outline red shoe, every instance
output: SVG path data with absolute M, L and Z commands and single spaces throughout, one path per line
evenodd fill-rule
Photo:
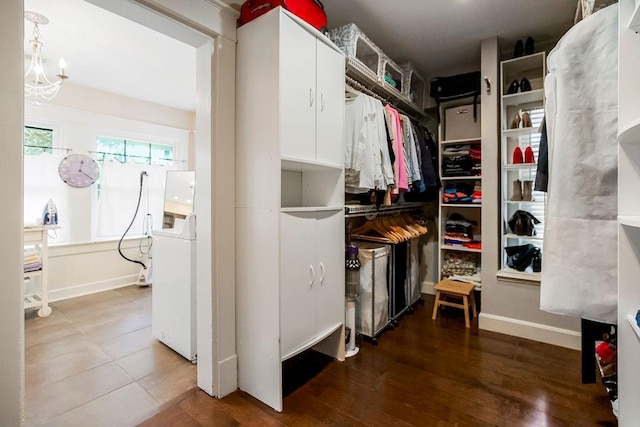
M 524 163 L 530 164 L 535 163 L 534 154 L 534 153 L 531 147 L 529 146 L 525 149 L 524 156 Z
M 523 155 L 522 151 L 520 147 L 516 147 L 513 153 L 513 164 L 522 164 L 523 162 Z

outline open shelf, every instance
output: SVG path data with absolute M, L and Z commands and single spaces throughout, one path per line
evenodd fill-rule
M 477 253 L 481 253 L 481 249 L 478 249 L 470 248 L 460 245 L 446 245 L 444 244 L 440 246 L 442 250 L 447 250 L 465 252 Z
M 541 273 L 533 272 L 522 272 L 508 267 L 498 271 L 497 277 L 506 279 L 510 279 L 527 282 L 531 282 L 533 284 L 539 284 L 541 277 Z
M 544 98 L 544 89 L 534 90 L 525 92 L 508 95 L 503 96 L 502 103 L 503 101 L 503 106 L 514 106 L 527 104 L 537 102 L 542 102 Z
M 511 233 L 510 234 L 506 234 L 502 237 L 508 239 L 519 239 L 523 240 L 542 241 L 544 237 L 538 236 L 533 236 L 519 235 Z
M 403 95 L 396 89 L 387 83 L 383 83 L 377 78 L 373 78 L 372 74 L 368 69 L 364 71 L 358 61 L 351 58 L 346 58 L 346 74 L 354 79 L 375 93 L 387 99 L 397 107 L 409 114 L 425 117 L 427 116 L 423 109 Z
M 543 201 L 514 201 L 508 200 L 510 201 L 503 201 L 503 203 L 508 204 L 519 204 L 538 205 L 544 205 L 545 202 Z
M 525 136 L 531 136 L 537 134 L 539 134 L 538 129 L 531 127 L 527 127 L 525 128 L 509 129 L 501 131 L 503 136 L 509 138 L 513 138 Z
M 640 118 L 637 118 L 630 123 L 618 133 L 618 142 L 621 144 L 640 143 Z
M 507 170 L 511 170 L 528 169 L 537 168 L 537 163 L 523 163 L 521 164 L 508 164 L 503 166 L 503 169 Z
M 282 170 L 298 172 L 317 172 L 330 170 L 334 170 L 341 171 L 344 165 L 336 165 L 314 161 L 304 160 L 286 157 L 281 157 L 281 168 Z
M 441 147 L 442 146 L 447 145 L 454 145 L 473 144 L 477 144 L 481 143 L 481 138 L 479 137 L 477 138 L 462 139 L 454 140 L 444 140 L 440 142 Z
M 480 203 L 441 203 L 442 208 L 443 207 L 449 207 L 470 208 L 477 208 L 482 206 L 482 204 Z
M 640 216 L 618 216 L 618 223 L 622 225 L 636 228 L 640 228 Z
M 299 207 L 283 207 L 279 210 L 284 213 L 289 212 L 310 212 L 331 211 L 340 211 L 344 208 L 341 206 L 311 206 L 309 207 L 303 206 Z
M 640 339 L 640 328 L 637 324 L 634 316 L 630 314 L 627 315 L 627 320 L 635 334 L 638 339 L 639 341 Z

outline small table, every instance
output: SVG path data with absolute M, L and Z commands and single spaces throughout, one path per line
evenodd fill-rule
M 60 227 L 54 225 L 50 226 L 24 227 L 24 245 L 31 245 L 38 246 L 42 265 L 41 269 L 36 271 L 24 272 L 24 280 L 40 277 L 41 287 L 41 294 L 25 296 L 24 308 L 33 308 L 40 307 L 37 314 L 41 317 L 46 317 L 50 315 L 53 310 L 49 307 L 48 290 L 48 231 L 52 229 L 56 229 Z
M 438 313 L 438 308 L 441 306 L 448 306 L 456 308 L 461 308 L 464 310 L 465 320 L 465 327 L 470 328 L 469 308 L 472 310 L 474 317 L 477 316 L 474 293 L 473 292 L 475 285 L 468 283 L 455 281 L 448 279 L 444 279 L 433 288 L 436 290 L 436 295 L 433 312 L 432 319 L 436 320 Z M 462 304 L 454 302 L 448 300 L 450 297 L 462 299 Z

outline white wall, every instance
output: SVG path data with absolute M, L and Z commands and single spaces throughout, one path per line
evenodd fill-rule
M 490 330 L 572 348 L 580 348 L 580 323 L 579 319 L 546 313 L 540 310 L 540 285 L 498 279 L 496 275 L 500 268 L 500 243 L 499 239 L 501 215 L 500 208 L 500 177 L 499 99 L 500 95 L 499 56 L 499 47 L 497 37 L 482 41 L 482 76 L 488 76 L 492 82 L 492 92 L 487 94 L 483 81 L 482 88 L 482 160 L 483 182 L 482 226 L 483 230 L 482 271 L 482 311 L 479 317 L 479 329 Z
M 0 223 L 3 227 L 2 240 L 0 248 L 0 342 L 0 424 L 8 426 L 21 426 L 23 417 L 24 375 L 24 317 L 22 307 L 22 238 L 22 178 L 23 62 L 23 0 L 3 0 L 0 4 L 0 50 L 3 60 L 0 70 L 0 144 L 2 151 L 0 158 L 0 197 L 2 204 L 0 211 Z

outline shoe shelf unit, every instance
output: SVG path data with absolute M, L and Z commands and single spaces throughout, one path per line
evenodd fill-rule
M 617 353 L 619 426 L 637 425 L 640 415 L 640 389 L 637 382 L 640 376 L 640 330 L 636 322 L 636 314 L 640 308 L 640 207 L 640 198 L 638 198 L 638 189 L 640 185 L 640 99 L 637 95 L 640 88 L 640 83 L 637 78 L 637 71 L 640 66 L 640 28 L 640 4 L 633 0 L 619 0 L 619 51 L 618 162 L 618 308 Z
M 537 168 L 538 152 L 541 135 L 539 131 L 544 112 L 544 82 L 546 58 L 544 51 L 525 56 L 503 61 L 500 66 L 501 76 L 501 243 L 501 265 L 497 275 L 502 278 L 510 279 L 529 284 L 539 284 L 541 273 L 533 271 L 531 264 L 523 272 L 509 266 L 505 248 L 530 244 L 542 250 L 543 242 L 543 223 L 545 203 L 545 193 L 533 190 Z M 518 230 L 511 230 L 508 221 L 518 211 L 526 211 L 542 222 L 534 227 L 534 236 L 517 234 Z
M 467 172 L 447 172 L 444 164 L 451 161 L 445 159 L 449 150 L 463 150 L 464 154 L 469 149 L 481 152 L 482 145 L 480 124 L 481 120 L 481 105 L 477 103 L 477 118 L 473 117 L 473 102 L 471 98 L 461 100 L 442 103 L 440 107 L 440 115 L 442 119 L 438 131 L 438 158 L 442 188 L 439 201 L 438 219 L 439 223 L 439 240 L 438 249 L 439 281 L 452 275 L 450 266 L 454 263 L 464 264 L 467 272 L 454 274 L 465 276 L 479 275 L 481 266 L 481 211 L 482 205 L 481 198 L 476 202 L 472 201 L 474 193 L 481 192 L 482 182 L 482 174 L 479 168 L 472 170 L 471 175 Z M 453 215 L 459 215 L 466 220 L 475 224 L 471 229 L 472 241 L 451 243 L 452 235 L 447 233 L 447 222 Z M 446 193 L 452 194 L 454 189 L 472 197 L 463 197 L 457 201 L 445 201 Z M 479 164 L 480 158 L 474 160 Z M 465 114 L 458 114 L 463 110 Z

